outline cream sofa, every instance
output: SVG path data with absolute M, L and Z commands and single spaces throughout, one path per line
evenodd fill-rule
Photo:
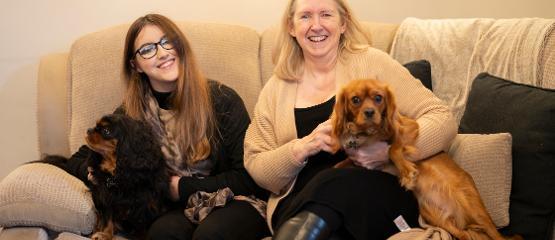
M 85 35 L 74 42 L 69 53 L 60 53 L 44 56 L 40 62 L 38 78 L 38 125 L 39 147 L 41 154 L 59 154 L 67 156 L 76 151 L 84 142 L 84 132 L 102 115 L 113 111 L 121 102 L 123 86 L 121 78 L 123 43 L 128 24 L 106 29 Z M 5 228 L 0 231 L 0 240 L 11 239 L 45 239 L 57 237 L 61 239 L 80 238 L 71 232 L 85 235 L 91 233 L 94 222 L 94 207 L 83 184 L 57 169 L 45 165 L 33 164 L 18 168 L 0 183 L 0 202 L 9 202 L 6 198 L 17 198 L 21 202 L 11 202 L 10 209 L 2 209 L 0 205 L 0 212 L 12 214 L 2 216 Z M 259 92 L 272 73 L 271 48 L 278 28 L 272 27 L 261 33 L 247 27 L 234 25 L 194 22 L 177 22 L 190 41 L 202 68 L 208 78 L 220 81 L 234 88 L 242 97 L 251 114 Z M 481 165 L 472 158 L 472 153 L 462 151 L 460 146 L 474 142 L 479 145 L 479 139 L 460 137 L 449 151 L 462 162 L 463 167 L 470 167 L 469 171 L 477 180 L 478 187 L 488 196 L 485 203 L 499 226 L 506 226 L 508 222 L 508 211 L 511 169 L 510 158 L 510 135 L 506 134 L 500 137 L 507 147 L 498 149 L 503 156 L 495 164 Z M 363 25 L 376 48 L 389 52 L 399 24 L 364 22 Z M 35 191 L 7 196 L 2 191 L 18 191 L 6 186 L 18 185 L 17 181 Z M 50 230 L 36 227 L 26 228 L 11 225 L 47 226 Z M 27 221 L 19 219 L 21 214 L 28 217 Z M 482 181 L 484 175 L 496 175 Z M 20 208 L 23 214 L 13 213 Z M 41 198 L 41 194 L 50 196 Z

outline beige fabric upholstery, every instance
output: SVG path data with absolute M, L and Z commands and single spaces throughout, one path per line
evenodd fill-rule
M 87 35 L 77 40 L 71 48 L 69 65 L 70 73 L 69 84 L 70 96 L 70 107 L 69 111 L 71 120 L 69 136 L 70 152 L 75 152 L 84 142 L 84 136 L 86 129 L 94 125 L 97 119 L 103 115 L 112 112 L 121 103 L 124 86 L 122 78 L 122 59 L 125 35 L 129 25 L 122 25 Z M 258 92 L 261 87 L 258 56 L 259 37 L 257 32 L 249 28 L 232 25 L 208 23 L 177 22 L 179 26 L 189 40 L 202 68 L 208 77 L 223 82 L 236 90 L 242 97 L 248 109 L 252 109 L 258 96 Z
M 18 227 L 16 228 L 8 228 L 0 229 L 0 240 L 49 240 L 48 235 L 46 231 L 44 229 L 36 227 Z
M 474 78 L 481 72 L 487 72 L 493 75 L 516 82 L 542 87 L 540 60 L 542 51 L 545 45 L 545 39 L 555 23 L 553 19 L 528 18 L 510 19 L 436 19 L 430 20 L 426 19 L 408 18 L 401 23 L 393 44 L 391 55 L 402 63 L 420 59 L 429 60 L 432 66 L 432 77 L 434 93 L 450 106 L 458 122 L 461 120 L 466 105 L 466 101 Z
M 485 135 L 479 134 L 458 134 L 451 145 L 449 151 L 449 155 L 466 171 L 471 175 L 483 200 L 485 206 L 497 227 L 503 227 L 509 225 L 509 201 L 511 185 L 512 169 L 512 157 L 511 153 L 512 141 L 511 135 L 507 133 Z
M 368 36 L 370 37 L 373 47 L 389 53 L 391 49 L 392 43 L 398 28 L 399 24 L 392 24 L 372 22 L 361 22 L 362 26 L 365 30 Z
M 68 114 L 67 85 L 66 80 L 68 53 L 54 53 L 41 58 L 39 66 L 39 72 L 37 86 L 37 107 L 39 151 L 41 153 L 55 154 L 69 156 L 68 130 L 69 124 Z
M 461 118 L 466 101 L 465 91 L 469 85 L 467 82 L 467 74 L 469 66 L 469 60 L 473 53 L 472 45 L 479 40 L 481 33 L 487 30 L 494 21 L 493 19 L 446 19 L 430 20 L 411 18 L 407 18 L 401 24 L 392 46 L 391 52 L 391 56 L 403 64 L 414 60 L 425 59 L 430 61 L 432 69 L 432 82 L 434 94 L 444 101 L 450 106 L 458 124 Z
M 541 58 L 539 62 L 540 79 L 542 79 L 541 86 L 545 88 L 555 89 L 555 26 L 551 26 L 551 30 L 548 34 L 546 39 L 545 39 L 543 52 L 541 54 Z M 554 235 L 555 237 L 555 230 Z
M 278 26 L 273 26 L 262 32 L 261 37 L 260 44 L 260 64 L 261 80 L 264 85 L 269 79 L 272 76 L 273 72 L 274 65 L 272 61 L 272 53 L 275 42 L 278 35 L 278 30 L 279 30 Z
M 96 217 L 93 203 L 88 190 L 81 181 L 62 170 L 54 166 L 40 163 L 33 163 L 20 166 L 3 179 L 0 183 L 0 226 L 8 227 L 17 226 L 36 226 L 45 227 L 57 231 L 68 231 L 80 234 L 88 234 L 92 232 Z

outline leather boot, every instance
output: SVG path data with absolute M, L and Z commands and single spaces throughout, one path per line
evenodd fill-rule
M 311 212 L 307 211 L 301 211 L 296 215 L 282 224 L 282 225 L 277 231 L 272 240 L 325 240 L 329 239 L 331 234 L 331 230 L 327 223 L 322 218 L 315 214 Z

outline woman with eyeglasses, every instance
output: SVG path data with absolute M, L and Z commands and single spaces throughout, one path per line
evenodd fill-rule
M 267 199 L 267 192 L 256 185 L 243 166 L 243 141 L 250 119 L 240 96 L 232 89 L 218 82 L 206 79 L 201 72 L 189 43 L 185 36 L 171 20 L 159 14 L 149 14 L 139 18 L 130 26 L 125 40 L 124 55 L 124 74 L 127 87 L 122 106 L 115 111 L 127 114 L 134 118 L 148 121 L 153 127 L 162 145 L 162 151 L 170 168 L 175 175 L 171 179 L 170 184 L 172 199 L 176 201 L 175 208 L 155 220 L 148 231 L 148 239 L 260 239 L 270 234 L 264 218 L 265 203 L 259 199 Z M 214 208 L 210 213 L 192 216 L 184 214 L 189 197 L 202 191 L 210 194 L 228 197 L 230 193 L 227 187 L 236 197 L 220 208 Z M 79 178 L 87 182 L 87 172 L 85 160 L 91 150 L 86 146 L 82 146 L 69 162 Z

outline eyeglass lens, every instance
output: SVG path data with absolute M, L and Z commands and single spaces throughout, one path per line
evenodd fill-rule
M 137 51 L 141 57 L 145 59 L 149 59 L 155 56 L 157 53 L 158 48 L 157 45 L 159 45 L 163 48 L 167 50 L 170 50 L 174 48 L 173 43 L 170 41 L 165 37 L 164 37 L 157 43 L 149 43 L 144 45 Z

